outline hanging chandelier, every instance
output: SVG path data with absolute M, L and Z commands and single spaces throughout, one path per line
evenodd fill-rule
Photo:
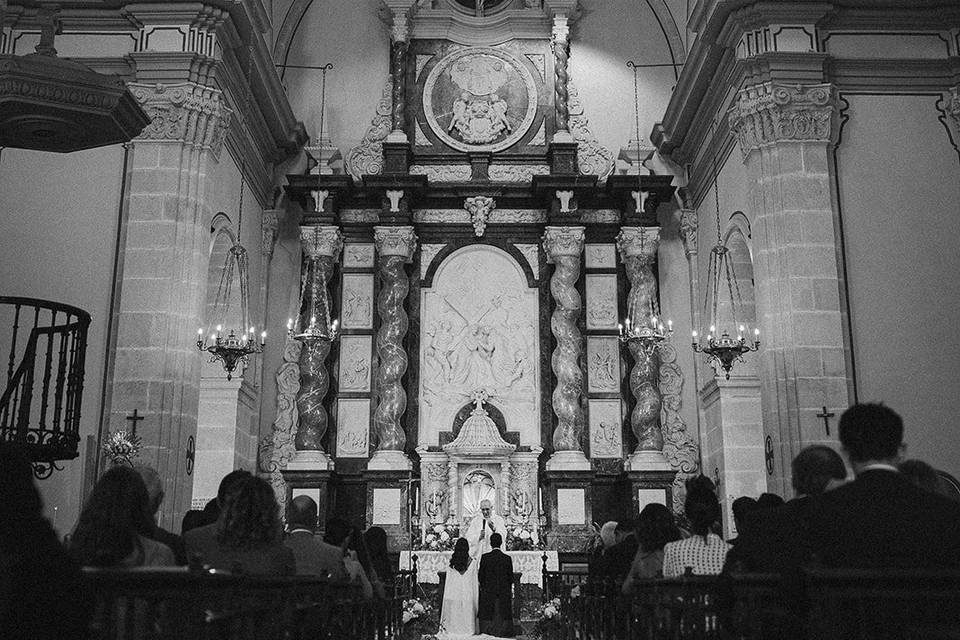
M 667 321 L 666 328 L 660 318 L 660 311 L 656 295 L 642 296 L 636 295 L 632 289 L 628 299 L 627 314 L 622 323 L 618 324 L 619 339 L 633 350 L 633 346 L 640 349 L 649 358 L 659 346 L 673 334 L 672 321 Z M 642 191 L 640 144 L 639 94 L 637 72 L 639 66 L 629 60 L 626 65 L 633 69 L 635 118 L 637 153 L 637 183 L 638 193 Z M 639 227 L 640 243 L 639 257 L 632 259 L 648 260 L 645 249 L 646 228 Z M 642 213 L 637 211 L 638 216 Z
M 199 350 L 210 354 L 210 362 L 221 362 L 229 380 L 239 364 L 246 366 L 250 355 L 262 352 L 266 339 L 266 331 L 261 331 L 258 342 L 255 327 L 249 324 L 249 286 L 248 255 L 241 242 L 243 200 L 245 187 L 245 161 L 241 166 L 240 175 L 241 179 L 238 210 L 237 238 L 228 252 L 220 277 L 212 315 L 214 328 L 205 332 L 203 328 L 198 329 L 197 346 Z M 239 282 L 240 296 L 239 319 L 229 316 L 235 281 Z M 251 45 L 247 62 L 247 91 L 245 96 L 244 113 L 249 103 L 250 83 L 250 68 L 253 52 Z M 228 322 L 239 320 L 239 326 L 229 326 Z M 240 123 L 244 124 L 242 111 Z
M 736 361 L 743 362 L 742 356 L 751 351 L 758 351 L 760 344 L 758 328 L 754 328 L 752 345 L 747 343 L 745 335 L 747 330 L 745 323 L 737 323 L 738 306 L 742 315 L 743 304 L 738 282 L 728 248 L 723 243 L 720 228 L 720 214 L 717 160 L 715 153 L 713 159 L 713 187 L 715 199 L 715 218 L 717 238 L 717 244 L 711 249 L 707 277 L 707 288 L 704 299 L 704 316 L 706 316 L 709 304 L 709 331 L 704 344 L 701 336 L 695 329 L 692 333 L 692 348 L 696 352 L 705 354 L 724 371 L 726 380 L 730 378 L 730 372 Z M 723 325 L 718 314 L 722 278 L 728 295 L 730 314 L 730 325 Z M 732 336 L 736 327 L 736 339 Z
M 318 225 L 313 227 L 312 241 L 304 244 L 307 257 L 307 264 L 304 270 L 298 303 L 298 320 L 289 319 L 287 325 L 288 335 L 293 339 L 302 341 L 321 340 L 331 342 L 335 340 L 339 334 L 339 320 L 331 318 L 329 297 L 322 271 L 325 267 L 322 261 L 322 245 L 329 240 L 322 237 L 322 228 Z M 303 319 L 309 319 L 306 323 Z

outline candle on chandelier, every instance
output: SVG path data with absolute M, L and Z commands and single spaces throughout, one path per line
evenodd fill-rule
M 288 318 L 287 326 L 287 330 L 289 331 L 292 330 L 293 326 L 293 320 L 292 318 Z
M 260 337 L 260 342 L 261 346 L 264 346 L 265 344 L 267 333 L 266 331 L 262 331 Z

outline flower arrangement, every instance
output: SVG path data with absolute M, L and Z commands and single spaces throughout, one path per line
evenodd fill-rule
M 510 551 L 519 550 L 533 550 L 542 548 L 536 532 L 529 523 L 521 523 L 513 525 L 507 527 L 506 550 Z
M 429 603 L 424 602 L 416 598 L 411 598 L 402 601 L 402 621 L 404 625 L 415 619 L 426 616 L 431 610 Z
M 438 551 L 445 551 L 454 549 L 456 541 L 459 537 L 459 527 L 454 524 L 442 524 L 438 523 L 426 529 L 420 544 L 419 548 L 423 550 Z
M 119 430 L 114 432 L 109 433 L 101 448 L 114 465 L 119 465 L 124 464 L 132 467 L 134 459 L 138 457 L 142 447 L 142 442 L 140 437 L 134 433 L 131 433 L 125 430 Z
M 547 640 L 558 637 L 561 623 L 560 616 L 560 599 L 556 597 L 542 604 L 535 612 L 535 624 L 532 636 L 538 640 Z

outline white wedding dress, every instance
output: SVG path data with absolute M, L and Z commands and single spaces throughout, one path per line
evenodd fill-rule
M 477 612 L 479 595 L 479 585 L 477 575 L 478 562 L 472 559 L 463 574 L 451 567 L 447 568 L 445 586 L 443 596 L 438 636 L 442 638 L 457 639 L 475 636 L 478 632 Z

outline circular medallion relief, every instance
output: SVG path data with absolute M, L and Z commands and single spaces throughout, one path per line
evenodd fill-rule
M 499 50 L 482 48 L 471 48 L 452 53 L 439 61 L 430 72 L 424 84 L 423 107 L 427 123 L 434 133 L 446 144 L 460 151 L 501 151 L 519 141 L 532 125 L 537 111 L 537 92 L 533 77 L 524 65 L 511 56 Z

